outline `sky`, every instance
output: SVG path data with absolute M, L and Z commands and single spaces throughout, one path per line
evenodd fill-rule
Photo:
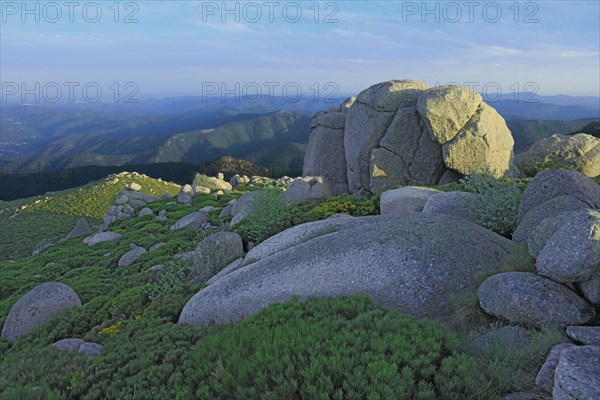
M 417 79 L 432 85 L 452 83 L 465 84 L 479 91 L 509 93 L 531 91 L 544 95 L 600 96 L 600 1 L 463 1 L 321 1 L 96 1 L 32 1 L 26 2 L 1 0 L 0 75 L 3 91 L 37 90 L 36 83 L 50 91 L 57 86 L 77 93 L 92 84 L 106 95 L 121 99 L 128 94 L 137 96 L 216 95 L 229 91 L 250 95 L 256 93 L 280 95 L 284 90 L 314 96 L 355 94 L 373 84 L 392 79 Z

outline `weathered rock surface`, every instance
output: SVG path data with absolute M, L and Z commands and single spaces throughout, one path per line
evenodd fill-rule
M 461 192 L 440 192 L 432 195 L 425 204 L 423 210 L 424 213 L 432 213 L 452 215 L 459 217 L 477 224 L 477 219 L 472 210 L 468 208 L 468 201 L 477 198 L 477 195 L 473 193 Z
M 436 189 L 416 187 L 404 187 L 402 188 L 386 191 L 381 194 L 380 201 L 380 209 L 382 215 L 406 212 L 422 212 L 427 201 L 434 195 L 441 192 Z
M 197 211 L 199 212 L 194 212 L 187 215 L 183 217 L 170 227 L 170 230 L 173 231 L 184 228 L 190 228 L 197 229 L 201 228 L 202 224 L 205 223 L 208 217 L 208 213 L 204 211 Z
M 75 338 L 68 338 L 57 341 L 51 345 L 57 349 L 71 351 L 76 351 L 80 352 L 89 357 L 93 356 L 97 356 L 102 354 L 103 346 L 99 344 L 91 342 L 87 342 L 81 339 Z
M 519 243 L 527 243 L 536 226 L 543 222 L 547 218 L 570 211 L 573 211 L 590 208 L 586 203 L 570 195 L 562 195 L 551 199 L 538 205 L 530 210 L 524 215 L 513 234 L 512 240 Z
M 205 238 L 199 243 L 194 252 L 193 259 L 195 270 L 195 278 L 199 281 L 205 281 L 211 278 L 234 260 L 243 256 L 244 252 L 242 239 L 237 233 L 229 232 L 218 232 L 210 235 Z
M 81 306 L 81 301 L 75 292 L 68 286 L 64 284 L 56 282 L 49 282 L 37 286 L 32 289 L 17 301 L 12 307 L 4 323 L 2 330 L 1 336 L 6 339 L 12 342 L 17 340 L 22 336 L 47 322 L 54 316 L 63 312 L 68 309 Z
M 569 326 L 566 330 L 566 334 L 570 337 L 576 341 L 586 345 L 600 346 L 600 326 Z
M 251 212 L 251 208 L 255 196 L 254 192 L 249 192 L 242 195 L 234 204 L 231 210 L 232 219 L 229 225 L 232 227 L 236 225 Z
M 311 131 L 304 159 L 303 176 L 322 176 L 326 181 L 334 186 L 339 184 L 343 184 L 347 185 L 346 162 L 343 141 L 346 114 L 341 112 L 329 112 L 325 113 L 317 113 L 311 121 Z
M 573 291 L 567 287 L 544 277 L 532 273 L 522 272 L 508 272 L 494 275 L 486 279 L 481 285 L 478 290 L 480 305 L 485 312 L 491 315 L 503 318 L 511 322 L 541 326 L 548 324 L 569 325 L 585 324 L 595 316 L 595 310 L 588 302 L 580 297 Z
M 557 163 L 573 169 L 589 177 L 595 177 L 600 175 L 600 139 L 588 134 L 582 133 L 572 135 L 554 135 L 535 141 L 528 150 L 516 156 L 515 161 L 520 170 L 527 172 L 533 169 L 537 164 L 548 163 Z
M 513 162 L 513 138 L 503 118 L 492 108 L 483 102 L 480 95 L 462 86 L 450 85 L 428 89 L 425 83 L 412 80 L 396 80 L 379 83 L 363 90 L 353 102 L 318 113 L 313 117 L 307 153 L 305 159 L 303 176 L 322 176 L 335 187 L 339 184 L 340 192 L 347 186 L 351 194 L 367 192 L 375 194 L 400 185 L 427 186 L 455 181 L 464 174 L 488 170 L 496 176 L 512 176 L 519 172 Z
M 571 215 L 568 211 L 564 213 L 558 214 L 545 218 L 533 229 L 529 235 L 527 242 L 529 254 L 534 258 L 536 258 L 546 245 L 549 240 Z
M 293 182 L 288 186 L 284 196 L 287 203 L 294 204 L 312 200 L 323 200 L 334 195 L 332 185 L 326 181 L 323 177 L 316 176 L 314 177 L 304 177 Z
M 587 300 L 596 305 L 600 304 L 600 271 L 594 274 L 589 280 L 582 282 L 576 283 L 576 286 L 581 292 Z
M 360 223 L 353 227 L 349 223 L 345 230 L 342 223 L 339 231 L 321 235 L 273 254 L 224 276 L 196 294 L 185 306 L 178 322 L 200 326 L 239 320 L 257 312 L 274 302 L 285 301 L 296 295 L 301 298 L 314 297 L 335 297 L 364 293 L 373 297 L 377 302 L 394 307 L 402 312 L 422 316 L 438 317 L 447 313 L 453 295 L 467 287 L 476 285 L 476 277 L 479 272 L 497 267 L 512 246 L 512 242 L 490 231 L 462 219 L 445 215 L 415 213 L 355 218 Z
M 588 209 L 571 213 L 561 226 L 553 235 L 539 254 L 536 263 L 537 272 L 560 282 L 582 282 L 591 279 L 594 274 L 600 271 L 600 212 Z
M 73 229 L 64 239 L 65 240 L 80 236 L 92 234 L 92 230 L 89 225 L 86 219 L 87 218 L 80 218 L 76 223 L 74 228 Z
M 516 169 L 513 164 L 513 153 L 514 139 L 503 118 L 491 107 L 482 102 L 475 114 L 453 139 L 442 146 L 444 163 L 446 167 L 465 175 L 486 172 L 496 177 L 511 175 L 511 169 Z
M 115 243 L 120 241 L 122 237 L 120 234 L 108 231 L 100 232 L 88 237 L 83 240 L 83 242 L 91 246 L 103 242 L 111 242 Z
M 600 362 L 600 347 L 596 346 L 573 346 L 563 350 L 560 354 L 554 377 L 553 400 L 596 400 L 600 398 L 600 374 L 599 370 Z
M 559 359 L 560 353 L 565 349 L 576 345 L 569 343 L 563 343 L 553 347 L 550 352 L 541 368 L 536 377 L 535 381 L 536 385 L 544 390 L 551 394 L 554 386 L 554 376 L 556 368 Z
M 238 258 L 225 267 L 219 272 L 209 279 L 205 284 L 210 285 L 224 276 L 236 270 L 241 266 L 244 259 L 242 258 Z

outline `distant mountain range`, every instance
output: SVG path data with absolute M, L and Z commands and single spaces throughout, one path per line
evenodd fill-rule
M 29 178 L 37 172 L 62 170 L 79 171 L 85 166 L 104 167 L 118 167 L 113 171 L 130 169 L 123 166 L 134 166 L 147 169 L 151 164 L 168 165 L 167 170 L 188 175 L 193 168 L 225 156 L 246 160 L 269 169 L 270 173 L 277 176 L 301 174 L 304 154 L 310 131 L 310 120 L 314 112 L 328 108 L 344 100 L 340 97 L 326 103 L 307 98 L 292 102 L 282 98 L 263 98 L 253 101 L 220 100 L 220 98 L 176 97 L 175 98 L 143 100 L 138 103 L 90 104 L 85 103 L 49 105 L 3 105 L 0 110 L 0 145 L 1 175 L 4 181 L 14 174 L 29 174 Z M 515 150 L 519 152 L 538 139 L 557 133 L 566 134 L 582 131 L 597 135 L 600 116 L 600 97 L 534 96 L 526 92 L 513 96 L 503 96 L 500 100 L 489 103 L 505 118 L 515 140 Z M 51 185 L 33 185 L 36 193 L 43 189 L 54 189 Z M 168 176 L 169 180 L 177 181 L 176 176 Z M 65 189 L 63 181 L 58 187 Z

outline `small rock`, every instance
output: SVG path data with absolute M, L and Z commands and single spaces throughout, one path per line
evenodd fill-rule
M 164 265 L 160 264 L 154 266 L 150 268 L 149 267 L 149 271 L 162 271 L 164 269 Z
M 173 231 L 184 228 L 190 228 L 199 229 L 203 223 L 207 220 L 208 216 L 207 212 L 200 211 L 192 213 L 185 216 L 178 221 L 170 227 L 170 230 Z
M 133 249 L 126 253 L 119 259 L 118 264 L 119 267 L 126 267 L 130 265 L 134 262 L 140 257 L 147 252 L 143 247 L 137 247 Z
M 93 356 L 97 356 L 102 354 L 103 346 L 99 344 L 91 342 L 86 342 L 81 339 L 71 338 L 56 341 L 52 346 L 62 350 L 73 351 L 77 351 L 82 353 L 89 357 Z
M 35 256 L 41 253 L 47 249 L 55 245 L 52 243 L 46 243 L 39 248 L 35 250 L 32 252 L 32 256 Z
M 160 243 L 157 243 L 151 246 L 148 251 L 150 251 L 150 252 L 159 248 L 165 245 L 167 243 L 163 242 L 158 242 Z
M 129 184 L 128 184 L 126 188 L 129 190 L 136 192 L 138 192 L 143 188 L 137 183 L 133 182 Z
M 150 215 L 153 215 L 153 211 L 150 208 L 146 207 L 140 210 L 138 214 L 138 217 L 142 217 Z
M 83 243 L 90 245 L 88 246 L 94 245 L 98 243 L 105 242 L 111 242 L 115 243 L 120 241 L 122 237 L 120 234 L 108 231 L 104 232 L 100 232 L 88 237 L 83 240 Z

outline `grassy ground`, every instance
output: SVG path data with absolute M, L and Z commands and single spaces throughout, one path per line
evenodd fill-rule
M 177 194 L 179 186 L 172 183 L 160 181 L 140 175 L 129 173 L 94 182 L 78 188 L 48 194 L 42 197 L 22 199 L 9 202 L 0 202 L 0 223 L 3 227 L 0 231 L 0 260 L 14 260 L 31 255 L 32 251 L 49 242 L 55 243 L 59 239 L 65 236 L 73 227 L 79 217 L 86 217 L 91 225 L 99 224 L 108 207 L 112 204 L 117 194 L 123 190 L 126 183 L 135 182 L 142 186 L 142 191 L 151 195 L 160 195 L 166 193 L 173 195 Z M 9 218 L 16 213 L 15 218 Z
M 189 208 L 167 199 L 149 204 L 154 213 L 166 208 L 168 221 L 158 221 L 152 216 L 119 221 L 111 225 L 110 230 L 122 234 L 124 238 L 117 244 L 105 243 L 89 247 L 79 237 L 59 244 L 36 256 L 27 256 L 12 262 L 0 262 L 0 326 L 4 321 L 12 305 L 29 290 L 42 282 L 55 281 L 66 283 L 78 293 L 84 306 L 57 317 L 15 343 L 0 340 L 0 399 L 92 399 L 103 398 L 136 399 L 193 398 L 210 399 L 253 398 L 278 399 L 318 399 L 367 398 L 371 399 L 404 398 L 398 393 L 410 393 L 407 398 L 434 399 L 493 399 L 503 392 L 529 388 L 535 371 L 552 345 L 565 340 L 564 334 L 550 328 L 536 331 L 532 343 L 524 356 L 498 345 L 485 354 L 469 347 L 468 338 L 503 323 L 483 315 L 474 292 L 461 294 L 455 302 L 455 314 L 441 325 L 427 323 L 426 336 L 414 319 L 371 305 L 364 298 L 319 302 L 304 306 L 293 304 L 272 306 L 260 315 L 235 325 L 198 330 L 176 323 L 183 306 L 203 285 L 188 282 L 180 270 L 185 263 L 172 261 L 174 255 L 193 249 L 209 233 L 185 228 L 171 233 L 169 227 L 180 218 L 207 205 L 223 208 L 231 199 L 239 197 L 243 191 L 222 196 L 200 195 Z M 305 203 L 291 207 L 283 218 L 263 218 L 265 224 L 277 220 L 269 229 L 270 234 L 303 222 L 322 219 L 338 211 L 360 216 L 378 213 L 378 201 L 341 196 L 318 204 Z M 91 198 L 86 192 L 113 196 L 112 189 L 87 187 L 25 209 L 14 221 L 29 221 L 11 228 L 12 235 L 23 240 L 34 230 L 48 237 L 59 226 L 55 207 L 60 202 L 74 204 L 74 199 Z M 54 350 L 49 344 L 69 336 L 104 344 L 104 354 L 90 361 L 81 355 Z M 166 242 L 164 246 L 143 256 L 126 268 L 117 267 L 118 261 L 132 243 L 148 248 L 157 242 Z M 533 269 L 531 259 L 517 249 L 497 272 Z M 67 208 L 78 215 L 61 214 L 73 222 L 82 213 L 88 216 L 95 209 L 86 207 Z M 423 347 L 404 364 L 391 362 L 390 354 L 402 355 Z M 240 233 L 253 237 L 255 226 L 241 224 Z M 221 223 L 218 209 L 208 218 L 215 225 Z M 148 271 L 159 263 L 165 266 L 162 272 Z M 369 367 L 358 375 L 351 375 L 365 365 Z M 324 336 L 310 334 L 314 331 L 331 333 Z M 301 391 L 289 391 L 295 385 L 303 386 Z M 364 355 L 360 360 L 349 349 Z

